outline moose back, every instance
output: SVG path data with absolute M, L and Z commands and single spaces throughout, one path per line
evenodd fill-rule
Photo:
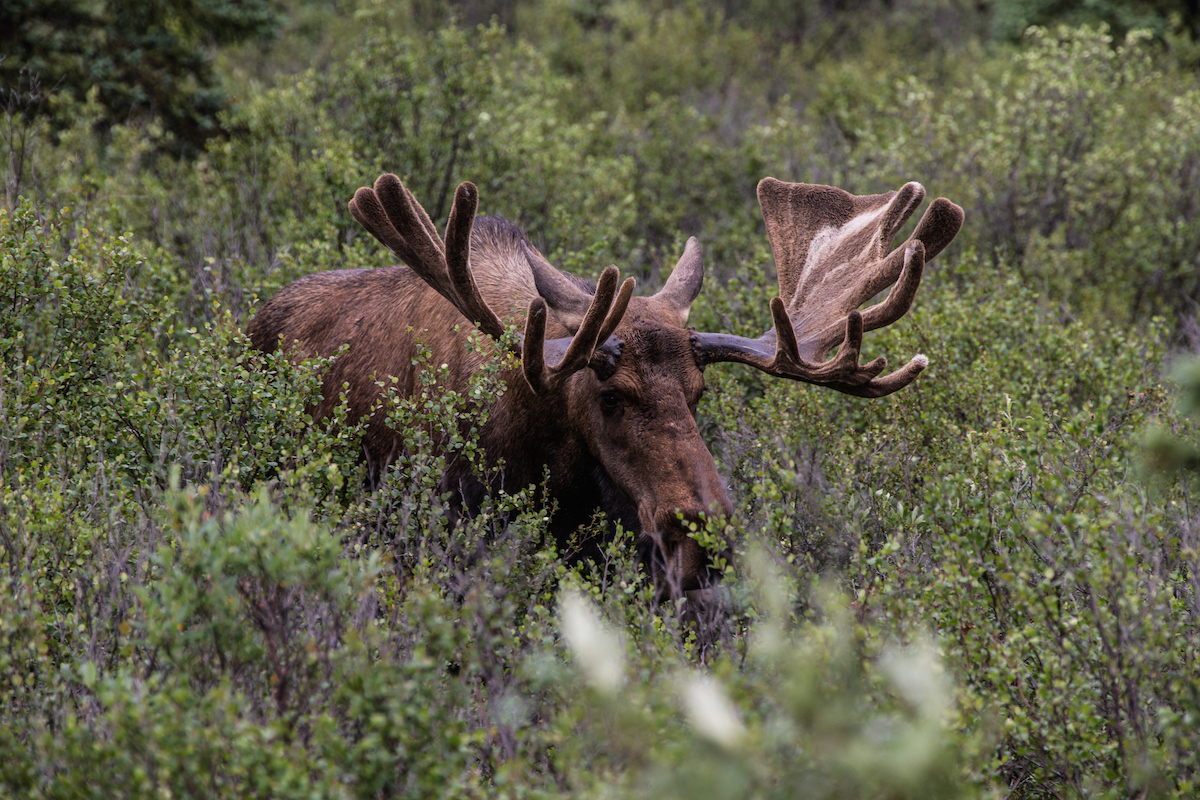
M 434 365 L 446 365 L 448 388 L 463 390 L 485 356 L 467 345 L 469 326 L 500 340 L 507 322 L 523 325 L 520 366 L 503 375 L 507 388 L 492 410 L 479 442 L 490 460 L 504 463 L 497 479 L 511 489 L 539 483 L 548 470 L 547 490 L 558 506 L 551 526 L 560 538 L 586 523 L 598 508 L 638 533 L 639 552 L 663 597 L 703 588 L 718 579 L 707 552 L 689 535 L 689 523 L 732 515 L 732 505 L 695 422 L 707 365 L 738 361 L 779 377 L 808 382 L 862 397 L 882 397 L 911 383 L 928 363 L 920 354 L 885 376 L 886 359 L 858 363 L 863 333 L 893 323 L 910 309 L 925 265 L 955 237 L 963 221 L 962 209 L 944 198 L 934 200 L 905 244 L 889 253 L 891 241 L 925 196 L 917 182 L 885 194 L 856 196 L 833 187 L 763 179 L 757 194 L 778 270 L 779 295 L 770 302 L 773 326 L 757 339 L 688 329 L 689 308 L 702 287 L 703 269 L 699 244 L 692 238 L 663 288 L 651 296 L 633 297 L 634 279 L 620 282 L 617 267 L 608 266 L 594 285 L 561 272 L 551 265 L 515 225 L 498 217 L 476 217 L 478 194 L 472 183 L 459 185 L 443 236 L 398 177 L 384 173 L 371 188 L 359 188 L 349 206 L 354 218 L 406 265 L 380 269 L 332 271 L 305 276 L 284 288 L 259 311 L 246 329 L 254 347 L 269 353 L 282 345 L 307 356 L 337 356 L 325 378 L 315 418 L 330 414 L 344 392 L 353 419 L 372 413 L 363 442 L 371 476 L 382 476 L 401 445 L 378 408 L 381 379 L 394 378 L 402 395 L 417 392 L 421 347 Z M 452 464 L 442 482 L 467 510 L 487 488 L 459 462 Z M 860 312 L 859 307 L 891 285 L 887 299 Z

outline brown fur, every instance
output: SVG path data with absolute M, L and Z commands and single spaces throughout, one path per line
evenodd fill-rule
M 774 326 L 757 339 L 692 331 L 683 327 L 704 279 L 699 247 L 693 238 L 659 294 L 631 299 L 632 280 L 617 290 L 617 270 L 610 266 L 595 287 L 559 272 L 531 245 L 519 229 L 500 218 L 474 218 L 479 196 L 471 183 L 459 185 L 444 238 L 397 177 L 388 173 L 355 193 L 349 211 L 378 239 L 412 267 L 323 273 L 303 278 L 286 287 L 261 310 L 247 328 L 254 347 L 271 352 L 282 343 L 308 355 L 332 356 L 345 346 L 326 377 L 317 416 L 329 415 L 344 390 L 353 418 L 361 418 L 377 405 L 380 380 L 394 379 L 405 397 L 417 392 L 420 345 L 429 351 L 433 366 L 446 365 L 448 388 L 462 392 L 484 356 L 466 346 L 470 335 L 502 336 L 503 324 L 525 323 L 524 366 L 503 374 L 508 389 L 496 403 L 479 439 L 488 458 L 505 463 L 498 483 L 511 490 L 537 484 L 548 470 L 548 492 L 558 505 L 552 526 L 565 538 L 599 508 L 642 536 L 639 545 L 664 597 L 704 586 L 713 580 L 707 554 L 688 535 L 688 525 L 707 514 L 729 517 L 731 505 L 694 420 L 707 363 L 743 362 L 779 377 L 819 384 L 855 395 L 878 398 L 914 381 L 928 360 L 922 355 L 882 378 L 885 359 L 859 364 L 862 332 L 890 324 L 907 312 L 919 285 L 923 266 L 952 240 L 963 223 L 962 209 L 942 197 L 935 200 L 906 244 L 888 254 L 891 241 L 925 195 L 916 182 L 882 195 L 854 196 L 836 188 L 763 179 L 758 195 L 778 268 L 780 296 L 770 303 Z M 363 444 L 374 479 L 397 457 L 400 440 L 377 411 L 368 426 Z M 450 464 L 443 480 L 469 509 L 482 487 L 462 464 Z M 860 312 L 857 308 L 894 283 L 887 300 Z
M 544 468 L 549 468 L 549 493 L 558 505 L 552 528 L 564 540 L 599 508 L 646 538 L 642 548 L 665 594 L 695 589 L 711 581 L 707 554 L 687 536 L 678 516 L 691 523 L 704 512 L 728 517 L 732 509 L 712 459 L 699 435 L 694 416 L 704 379 L 692 353 L 690 334 L 681 323 L 686 314 L 658 297 L 634 297 L 614 335 L 624 343 L 616 370 L 605 381 L 588 368 L 569 376 L 562 389 L 548 395 L 534 394 L 518 369 L 503 375 L 508 389 L 492 409 L 480 443 L 490 460 L 504 460 L 503 484 L 510 490 L 541 482 Z M 329 415 L 344 390 L 352 419 L 366 415 L 380 396 L 376 380 L 395 376 L 401 395 L 412 395 L 418 386 L 417 340 L 430 351 L 432 365 L 447 364 L 449 388 L 462 391 L 483 357 L 465 347 L 468 335 L 481 336 L 455 307 L 406 266 L 370 270 L 349 270 L 307 275 L 284 288 L 261 309 L 246 329 L 254 347 L 269 352 L 282 344 L 310 356 L 332 356 L 345 346 L 324 380 L 322 402 L 313 413 L 317 418 Z M 507 323 L 522 323 L 530 301 L 538 296 L 529 259 L 543 259 L 517 227 L 502 219 L 482 217 L 475 222 L 470 249 L 471 271 L 485 301 Z M 371 474 L 379 477 L 398 452 L 399 438 L 377 413 L 370 423 L 363 441 Z M 447 487 L 458 491 L 462 504 L 470 505 L 474 477 L 452 465 L 444 479 Z M 551 306 L 547 338 L 569 337 L 573 332 L 557 320 Z M 590 294 L 591 285 L 571 278 L 575 291 Z

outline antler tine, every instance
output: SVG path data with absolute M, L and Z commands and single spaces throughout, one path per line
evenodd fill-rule
M 604 269 L 597 284 L 594 296 L 582 323 L 574 335 L 562 360 L 557 369 L 573 372 L 585 367 L 594 350 L 618 289 L 619 271 L 615 265 L 610 265 Z
M 864 329 L 868 331 L 887 326 L 899 319 L 910 309 L 921 280 L 924 266 L 944 249 L 955 237 L 963 222 L 963 210 L 945 198 L 937 198 L 922 217 L 913 234 L 904 246 L 888 255 L 886 267 L 880 270 L 881 275 L 890 276 L 896 274 L 896 264 L 900 265 L 899 276 L 885 301 L 863 311 Z M 865 296 L 864 301 L 876 293 Z M 911 210 L 905 217 L 911 216 Z
M 597 343 L 604 344 L 613 333 L 623 317 L 636 285 L 636 278 L 630 277 L 623 282 L 598 334 Z
M 373 189 L 366 186 L 357 190 L 353 199 L 349 202 L 348 207 L 353 217 L 377 239 L 405 263 L 416 262 L 417 256 L 394 227 Z
M 854 395 L 878 398 L 910 384 L 929 362 L 924 356 L 916 356 L 900 369 L 880 379 L 887 362 L 882 356 L 867 364 L 858 364 L 863 332 L 890 325 L 909 311 L 921 281 L 924 265 L 952 241 L 963 224 L 963 209 L 942 197 L 934 201 L 905 245 L 888 254 L 891 241 L 924 199 L 924 187 L 912 181 L 898 191 L 877 195 L 855 196 L 835 187 L 784 183 L 768 177 L 759 183 L 758 193 L 779 276 L 780 295 L 771 302 L 774 327 L 756 341 L 722 334 L 697 333 L 693 338 L 699 362 L 733 361 L 746 363 L 777 376 L 819 384 Z M 884 302 L 860 312 L 858 307 L 892 284 L 896 284 Z M 834 358 L 825 361 L 831 349 L 840 345 Z
M 407 240 L 412 240 L 420 248 L 428 247 L 434 252 L 444 254 L 444 245 L 432 221 L 424 209 L 398 177 L 390 173 L 384 173 L 375 180 L 374 189 L 388 211 L 393 223 Z
M 546 305 L 544 300 L 537 298 L 530 303 L 523 345 L 524 375 L 534 393 L 543 394 L 559 388 L 567 377 L 589 366 L 602 350 L 598 345 L 604 343 L 615 329 L 626 309 L 635 284 L 634 278 L 627 279 L 618 289 L 619 269 L 610 265 L 602 273 L 585 317 L 573 337 L 545 341 Z M 562 357 L 553 365 L 547 363 L 547 355 L 557 355 L 560 351 Z M 619 356 L 619 343 L 615 344 Z
M 908 242 L 902 249 L 895 251 L 888 259 L 893 262 L 898 254 L 902 263 L 898 279 L 885 301 L 867 309 L 862 313 L 864 330 L 874 330 L 887 326 L 899 319 L 910 309 L 921 281 L 926 260 L 926 249 L 921 241 Z
M 883 377 L 874 379 L 859 385 L 844 384 L 837 382 L 832 382 L 827 385 L 841 392 L 866 398 L 878 398 L 895 392 L 913 382 L 917 377 L 928 365 L 928 358 L 923 355 L 916 355 L 906 365 Z
M 405 262 L 437 291 L 459 306 L 448 272 L 444 245 L 434 229 L 431 235 L 432 222 L 427 227 L 422 217 L 428 218 L 423 209 L 403 185 L 398 177 L 386 172 L 376 180 L 374 190 L 389 219 L 414 254 L 416 260 Z
M 435 247 L 441 248 L 442 243 L 439 239 L 438 231 L 434 223 L 422 205 L 416 201 L 415 197 L 407 187 L 402 187 L 405 196 L 417 219 L 425 230 L 428 237 Z M 451 210 L 453 213 L 453 205 Z
M 545 301 L 539 297 L 531 302 L 528 310 L 522 348 L 523 373 L 529 386 L 535 394 L 544 394 L 549 387 L 546 376 L 547 368 L 544 352 L 545 348 L 545 332 L 547 312 Z
M 922 217 L 911 238 L 924 244 L 926 262 L 930 261 L 943 251 L 956 236 L 964 223 L 964 213 L 962 208 L 945 198 L 936 198 Z
M 478 205 L 478 192 L 473 184 L 464 181 L 456 190 L 454 202 L 447 223 L 445 242 L 446 259 L 448 275 L 456 293 L 465 307 L 464 315 L 471 319 L 482 332 L 498 340 L 503 336 L 504 325 L 496 314 L 484 301 L 469 265 L 471 232 Z

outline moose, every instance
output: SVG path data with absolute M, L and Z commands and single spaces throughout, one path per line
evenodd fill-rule
M 560 539 L 589 521 L 598 508 L 637 534 L 638 552 L 662 599 L 712 586 L 719 578 L 707 551 L 689 535 L 691 523 L 731 517 L 733 507 L 695 421 L 707 366 L 725 361 L 747 364 L 773 376 L 825 386 L 852 395 L 876 399 L 909 385 L 928 364 L 922 354 L 885 376 L 886 358 L 859 363 L 863 333 L 892 324 L 910 309 L 926 263 L 947 247 L 963 225 L 963 209 L 943 197 L 933 201 L 903 246 L 888 252 L 898 231 L 920 205 L 926 192 L 918 182 L 884 194 L 856 196 L 836 187 L 763 179 L 756 190 L 778 273 L 779 295 L 769 303 L 773 326 L 757 339 L 687 328 L 690 307 L 700 291 L 704 275 L 699 243 L 692 237 L 662 288 L 654 295 L 633 297 L 634 278 L 620 282 L 618 267 L 607 266 L 593 285 L 553 267 L 516 225 L 500 217 L 477 216 L 478 192 L 471 182 L 458 185 L 443 235 L 397 176 L 383 173 L 372 186 L 358 189 L 348 207 L 354 218 L 406 266 L 322 272 L 301 278 L 282 289 L 256 315 L 246 329 L 253 347 L 269 353 L 284 345 L 306 356 L 334 356 L 314 418 L 330 415 L 344 393 L 352 419 L 368 416 L 363 443 L 369 474 L 379 478 L 399 452 L 400 436 L 388 427 L 379 402 L 384 377 L 408 397 L 419 391 L 420 347 L 445 371 L 447 388 L 463 391 L 488 355 L 467 343 L 473 328 L 501 342 L 507 325 L 523 326 L 523 336 L 507 339 L 521 364 L 501 374 L 506 389 L 494 405 L 478 441 L 489 459 L 503 466 L 486 487 L 464 462 L 451 462 L 441 482 L 467 514 L 489 490 L 537 485 L 548 475 L 545 491 L 557 503 L 550 530 Z M 860 311 L 859 307 L 892 286 L 887 298 Z

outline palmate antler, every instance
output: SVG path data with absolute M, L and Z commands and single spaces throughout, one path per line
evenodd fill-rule
M 882 397 L 908 385 L 927 366 L 927 359 L 919 354 L 897 371 L 879 378 L 887 363 L 882 356 L 865 365 L 858 362 L 863 332 L 890 325 L 909 311 L 925 266 L 953 240 L 963 224 L 963 209 L 943 197 L 933 201 L 906 244 L 888 254 L 892 239 L 924 199 L 925 189 L 912 181 L 898 191 L 858 197 L 835 187 L 783 182 L 768 177 L 759 183 L 758 196 L 777 267 L 780 295 L 770 302 L 774 327 L 756 340 L 727 334 L 695 333 L 692 340 L 700 365 L 721 362 L 743 362 L 773 375 L 826 386 L 855 396 Z M 858 307 L 895 282 L 895 286 L 884 301 L 861 312 Z M 829 352 L 840 343 L 837 354 L 826 362 Z
M 505 326 L 483 298 L 469 266 L 471 233 L 478 205 L 478 192 L 474 185 L 466 181 L 457 187 L 444 238 L 439 237 L 432 220 L 396 175 L 384 174 L 371 187 L 358 188 L 348 207 L 353 217 L 482 332 L 501 342 Z M 629 278 L 618 289 L 619 271 L 614 265 L 604 269 L 583 321 L 573 337 L 545 340 L 546 303 L 536 297 L 529 306 L 522 349 L 525 378 L 535 393 L 547 393 L 560 387 L 568 376 L 592 364 L 609 364 L 619 353 L 619 342 L 606 342 L 625 312 L 634 287 L 634 279 Z

